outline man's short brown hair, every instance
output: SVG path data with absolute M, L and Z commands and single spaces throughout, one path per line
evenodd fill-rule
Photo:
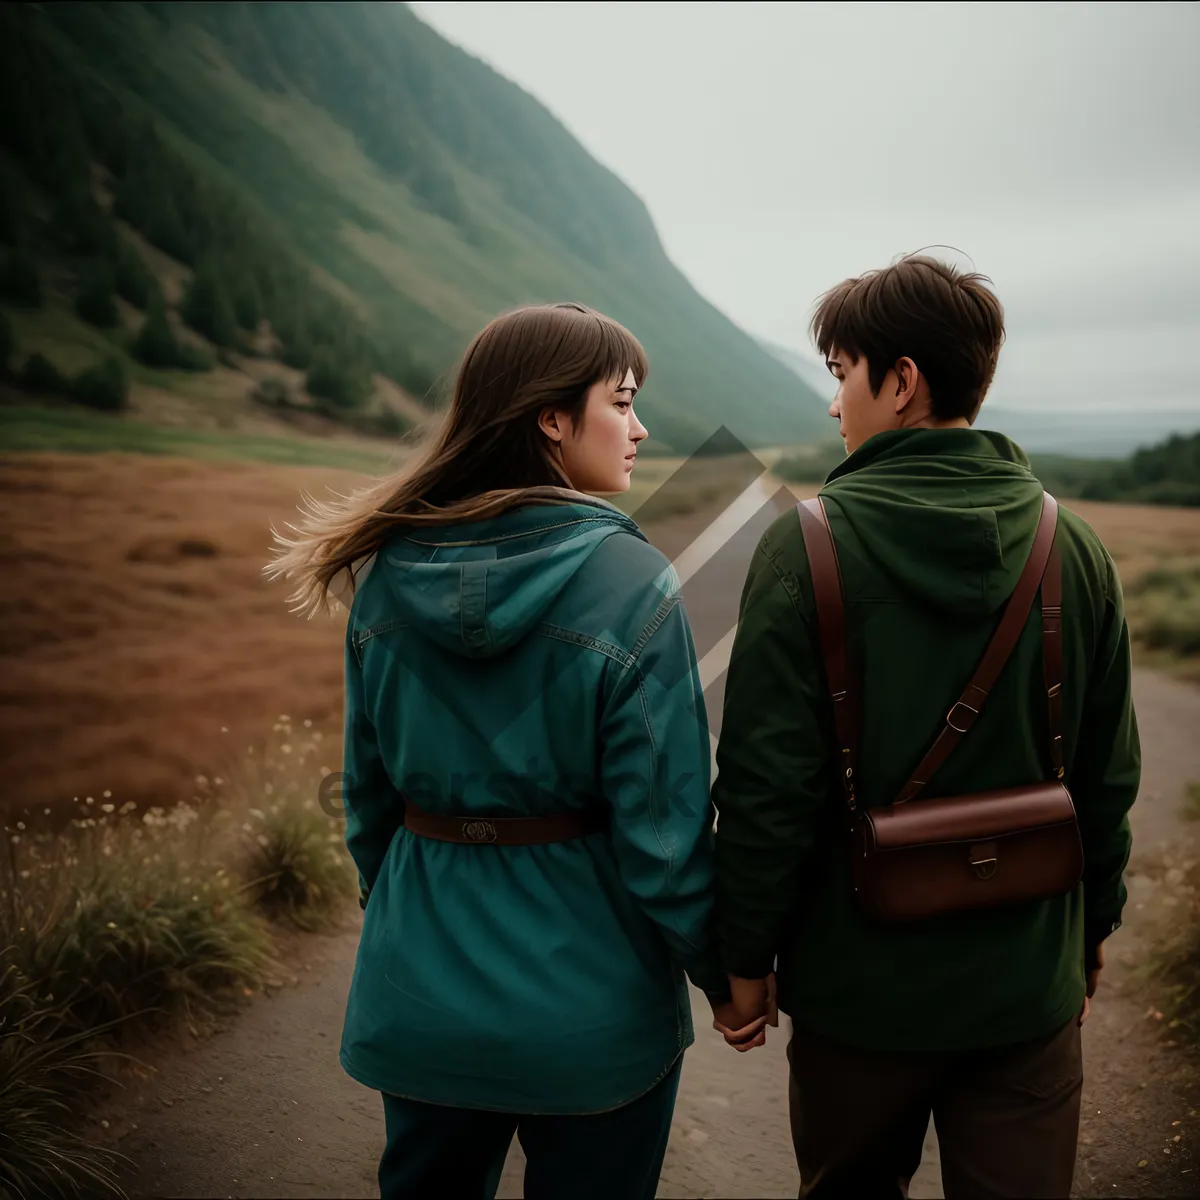
M 907 255 L 892 265 L 842 282 L 823 295 L 811 324 L 811 333 L 822 356 L 828 359 L 834 347 L 855 361 L 865 355 L 872 393 L 877 396 L 887 372 L 903 357 L 911 358 L 928 382 L 934 416 L 941 420 L 975 416 L 992 381 L 1005 333 L 1003 307 L 988 286 L 992 280 L 976 272 L 966 273 L 922 254 Z

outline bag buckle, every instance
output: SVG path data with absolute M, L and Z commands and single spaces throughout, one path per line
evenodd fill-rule
M 995 874 L 998 863 L 998 849 L 995 841 L 990 841 L 975 844 L 969 849 L 969 861 L 977 877 L 981 880 L 990 880 Z
M 974 718 L 964 719 L 963 726 L 955 725 L 953 718 L 959 708 L 965 709 L 976 717 L 979 715 L 979 710 L 971 706 L 964 701 L 959 700 L 949 710 L 946 717 L 946 722 L 951 729 L 961 734 L 966 734 Z

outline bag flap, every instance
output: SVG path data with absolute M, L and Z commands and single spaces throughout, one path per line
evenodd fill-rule
M 1076 820 L 1072 799 L 1061 781 L 1052 781 L 1029 786 L 950 797 L 910 801 L 867 811 L 864 815 L 873 827 L 876 847 L 881 850 L 900 849 L 916 845 L 981 840 Z

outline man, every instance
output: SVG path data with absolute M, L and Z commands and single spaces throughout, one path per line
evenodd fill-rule
M 1082 1078 L 1081 1030 L 1103 961 L 1101 944 L 1120 924 L 1131 839 L 1127 815 L 1140 783 L 1140 746 L 1131 697 L 1130 646 L 1117 572 L 1096 534 L 1060 505 L 1057 538 L 1063 568 L 1063 781 L 1074 799 L 1084 856 L 1082 883 L 1065 895 L 887 925 L 865 915 L 852 890 L 849 845 L 810 567 L 798 512 L 780 515 L 761 539 L 748 570 L 728 675 L 713 797 L 717 812 L 717 924 L 741 1019 L 747 1022 L 774 1006 L 791 1016 L 789 1108 L 803 1196 L 906 1196 L 931 1112 L 939 1135 L 945 1196 L 1068 1196 L 1075 1162 Z M 849 453 L 820 489 L 843 579 L 848 658 L 861 684 L 861 734 L 856 803 L 870 809 L 894 801 L 972 676 L 1033 545 L 1044 493 L 1023 452 L 1005 436 L 972 428 L 994 374 L 1004 333 L 1002 306 L 983 279 L 922 256 L 909 256 L 882 270 L 843 282 L 823 297 L 812 323 L 815 341 L 840 386 L 831 408 Z M 1052 779 L 1039 605 L 1035 596 L 1024 630 L 973 726 L 921 795 L 947 797 Z

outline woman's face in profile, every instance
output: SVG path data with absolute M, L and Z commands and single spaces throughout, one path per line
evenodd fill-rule
M 629 488 L 638 444 L 649 435 L 634 413 L 633 404 L 639 384 L 631 368 L 622 379 L 598 382 L 590 387 L 581 421 L 577 425 L 564 413 L 555 414 L 548 422 L 545 414 L 542 420 L 542 429 L 559 443 L 564 468 L 575 490 L 597 495 L 621 493 Z

